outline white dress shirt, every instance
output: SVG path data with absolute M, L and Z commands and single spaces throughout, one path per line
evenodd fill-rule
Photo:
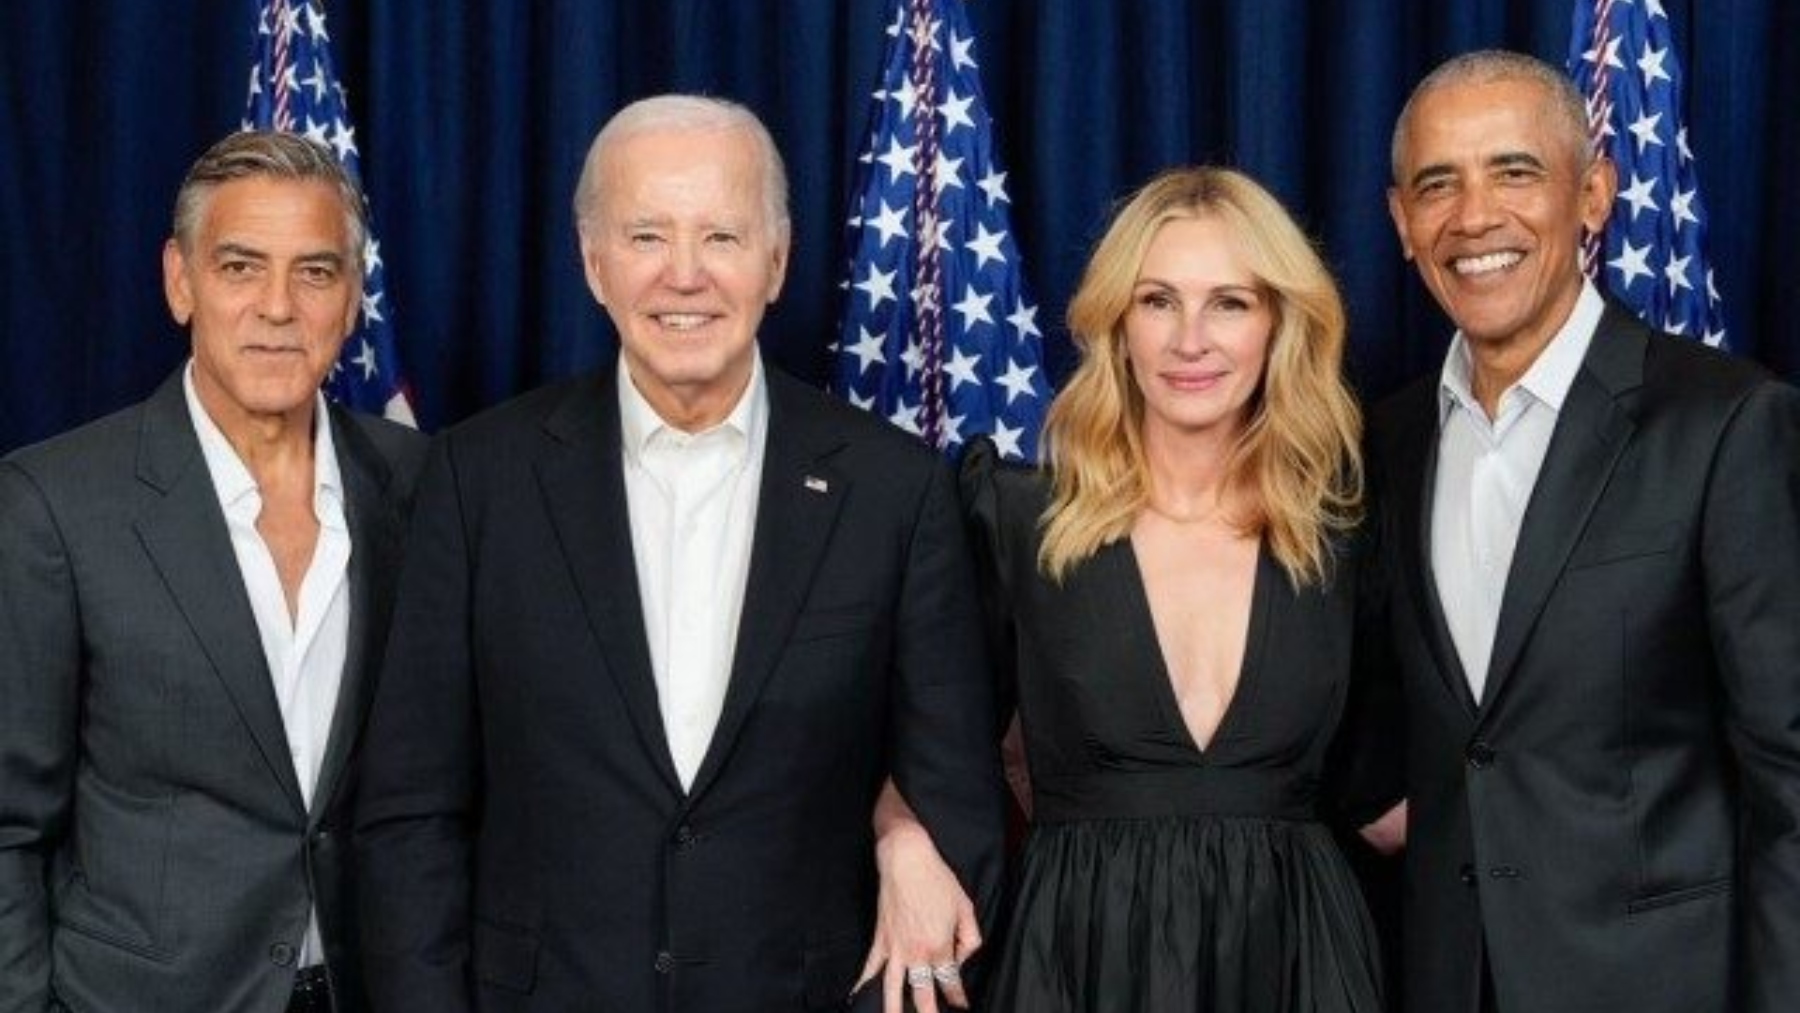
M 715 732 L 729 682 L 749 565 L 767 431 L 768 397 L 759 358 L 745 391 L 724 421 L 701 433 L 688 433 L 667 424 L 637 390 L 622 359 L 618 373 L 625 485 L 635 563 L 659 705 L 674 765 L 684 789 L 690 788 Z
M 310 809 L 335 713 L 348 646 L 349 612 L 348 565 L 352 549 L 345 515 L 343 485 L 323 396 L 315 400 L 313 509 L 321 531 L 299 591 L 296 614 L 290 618 L 286 598 L 273 556 L 256 527 L 263 501 L 255 480 L 197 398 L 191 361 L 183 377 L 187 404 L 211 480 L 223 511 L 234 554 L 253 612 L 303 800 Z M 324 960 L 315 910 L 311 915 L 299 958 L 302 967 Z
M 1449 630 L 1475 700 L 1483 698 L 1503 596 L 1523 518 L 1562 407 L 1588 349 L 1605 306 L 1594 286 L 1586 282 L 1569 318 L 1520 379 L 1498 398 L 1496 415 L 1491 421 L 1472 391 L 1472 364 L 1466 339 L 1460 332 L 1454 337 L 1441 374 L 1438 455 L 1431 522 L 1431 567 Z

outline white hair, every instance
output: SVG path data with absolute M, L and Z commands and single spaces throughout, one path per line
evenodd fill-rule
M 724 99 L 690 94 L 666 94 L 635 101 L 615 113 L 599 131 L 589 148 L 573 199 L 573 208 L 578 228 L 585 235 L 600 203 L 601 165 L 610 147 L 631 137 L 650 133 L 692 131 L 746 131 L 755 141 L 763 161 L 763 199 L 767 219 L 777 238 L 785 240 L 791 227 L 785 166 L 773 139 L 761 120 L 747 107 Z

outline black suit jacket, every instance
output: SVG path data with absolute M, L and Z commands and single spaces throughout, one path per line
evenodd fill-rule
M 1563 408 L 1526 513 L 1507 583 L 1483 703 L 1476 705 L 1446 627 L 1430 567 L 1430 527 L 1439 413 L 1436 376 L 1400 394 L 1374 415 L 1371 457 L 1389 585 L 1387 631 L 1404 689 L 1410 814 L 1405 915 L 1407 1009 L 1438 1013 L 1475 1010 L 1484 954 L 1502 1010 L 1524 1013 L 1764 1013 L 1800 1009 L 1800 393 L 1745 362 L 1646 329 L 1620 307 L 1609 306 Z
M 356 841 L 371 887 L 362 896 L 369 979 L 377 1007 L 386 1010 L 771 1011 L 842 1007 L 873 929 L 875 886 L 870 818 L 880 784 L 891 773 L 984 913 L 991 911 L 998 880 L 1002 797 L 973 579 L 948 469 L 921 445 L 887 425 L 769 369 L 770 416 L 756 527 L 730 684 L 716 732 L 690 793 L 677 782 L 659 713 L 626 514 L 616 374 L 613 370 L 532 393 L 452 430 L 437 441 L 415 518 L 384 678 L 374 710 Z
M 352 543 L 350 645 L 337 708 L 311 811 L 303 803 L 255 621 L 177 373 L 146 402 L 0 461 L 0 1010 L 42 1012 L 53 996 L 72 1010 L 193 1010 L 280 1013 L 289 997 L 309 907 L 316 905 L 333 989 L 343 1011 L 362 1009 L 345 826 L 354 755 L 391 603 L 408 496 L 424 457 L 424 437 L 389 423 L 330 409 Z

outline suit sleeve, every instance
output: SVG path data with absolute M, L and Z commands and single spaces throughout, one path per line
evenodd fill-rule
M 1752 1013 L 1800 1010 L 1800 390 L 1769 381 L 1747 396 L 1726 431 L 1709 480 L 1701 537 L 1708 623 L 1727 702 L 1727 718 L 1744 794 L 1742 871 L 1735 889 L 1740 915 L 1739 1009 Z
M 1327 763 L 1327 793 L 1338 824 L 1345 829 L 1357 829 L 1380 817 L 1404 797 L 1405 713 L 1391 626 L 1392 594 L 1391 565 L 1384 548 L 1392 540 L 1385 528 L 1381 504 L 1373 493 L 1368 497 L 1364 525 L 1348 542 L 1340 563 L 1354 588 L 1354 618 L 1350 683 L 1340 724 Z M 1371 453 L 1370 476 L 1374 479 L 1376 463 Z
M 360 928 L 371 1001 L 375 1011 L 429 1010 L 456 1013 L 470 1009 L 471 829 L 480 804 L 478 784 L 479 751 L 470 642 L 469 560 L 456 475 L 448 443 L 441 438 L 433 449 L 417 495 L 382 676 L 370 714 L 356 812 Z
M 1001 535 L 1001 508 L 996 471 L 1001 467 L 997 450 L 989 437 L 983 436 L 970 442 L 959 470 L 959 493 L 976 572 L 981 613 L 991 669 L 995 674 L 997 733 L 1003 733 L 1011 722 L 1017 703 L 1016 638 L 1014 632 L 1011 597 L 1004 579 L 1009 562 L 1005 557 L 1006 545 Z
M 909 541 L 893 651 L 894 695 L 891 737 L 894 780 L 975 903 L 984 935 L 991 931 L 998 906 L 1004 829 L 1004 812 L 993 703 L 993 682 L 984 651 L 981 609 L 960 511 L 948 468 L 935 459 L 918 505 Z
M 0 461 L 0 1012 L 39 1013 L 48 1006 L 51 962 L 48 874 L 50 859 L 66 833 L 76 757 L 80 677 L 80 638 L 76 594 L 69 560 L 49 506 L 27 475 L 14 464 Z

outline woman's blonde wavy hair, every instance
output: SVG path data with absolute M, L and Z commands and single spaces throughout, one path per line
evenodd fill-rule
M 1335 282 L 1308 239 L 1274 197 L 1245 175 L 1216 166 L 1165 170 L 1125 202 L 1097 245 L 1069 307 L 1068 322 L 1082 361 L 1049 410 L 1045 426 L 1045 457 L 1053 473 L 1053 497 L 1043 517 L 1039 569 L 1055 581 L 1107 544 L 1127 536 L 1149 497 L 1150 478 L 1142 438 L 1144 403 L 1126 357 L 1125 321 L 1146 251 L 1160 227 L 1171 220 L 1207 217 L 1222 223 L 1238 242 L 1238 252 L 1273 303 L 1274 320 L 1266 367 L 1227 466 L 1227 482 L 1248 492 L 1248 508 L 1235 519 L 1245 534 L 1263 537 L 1295 587 L 1321 584 L 1328 578 L 1335 539 L 1362 518 L 1361 413 L 1341 374 L 1347 323 Z

